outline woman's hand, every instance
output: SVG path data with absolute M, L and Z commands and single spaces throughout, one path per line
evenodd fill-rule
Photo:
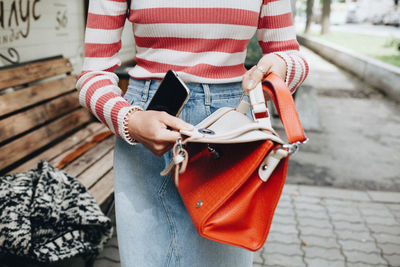
M 130 116 L 128 120 L 128 130 L 131 136 L 136 140 L 141 143 L 153 153 L 158 156 L 161 156 L 171 148 L 173 144 L 180 136 L 179 131 L 180 129 L 187 130 L 192 130 L 193 126 L 176 117 L 172 116 L 166 112 L 154 111 L 135 111 Z M 167 128 L 168 126 L 171 130 Z
M 261 82 L 264 77 L 268 74 L 272 72 L 280 76 L 284 80 L 286 79 L 287 67 L 285 61 L 279 56 L 275 54 L 271 53 L 272 54 L 267 54 L 262 57 L 259 61 L 257 65 L 252 67 L 251 69 L 247 71 L 243 77 L 242 84 L 243 89 L 248 93 L 250 90 L 254 89 L 259 82 Z

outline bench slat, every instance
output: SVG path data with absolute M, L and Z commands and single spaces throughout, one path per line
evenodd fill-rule
M 93 122 L 96 124 L 101 127 L 97 127 L 96 130 L 84 139 L 80 140 L 72 146 L 65 149 L 59 154 L 55 157 L 51 159 L 50 163 L 54 166 L 59 166 L 66 157 L 86 144 L 91 142 L 91 141 L 98 133 L 103 132 L 109 130 L 104 125 L 98 122 Z M 72 163 L 72 161 L 65 166 L 61 166 L 63 169 Z
M 67 133 L 90 121 L 91 119 L 90 115 L 83 109 L 79 109 L 56 120 L 8 144 L 1 147 L 0 150 L 0 165 L 2 169 L 7 167 L 12 164 L 37 150 L 42 147 L 61 137 Z
M 72 176 L 77 177 L 88 168 L 89 168 L 111 150 L 112 150 L 115 143 L 115 138 L 112 136 L 102 142 L 96 145 L 95 147 L 88 151 L 83 155 L 75 160 L 66 167 L 63 169 Z
M 78 99 L 78 92 L 73 92 L 71 93 L 57 98 L 35 107 L 26 111 L 14 115 L 0 121 L 0 142 L 2 142 L 27 131 L 40 125 L 48 121 L 53 120 L 60 116 L 80 107 Z
M 75 90 L 76 76 L 70 75 L 60 79 L 42 83 L 38 84 L 16 91 L 0 95 L 0 117 L 10 113 L 38 103 L 45 100 L 53 98 L 65 93 Z
M 69 150 L 72 150 L 77 147 L 83 142 L 90 140 L 94 134 L 107 129 L 104 125 L 98 122 L 92 122 L 82 129 L 69 136 L 64 140 L 60 142 L 48 149 L 31 159 L 25 162 L 21 165 L 9 172 L 10 173 L 18 173 L 27 171 L 36 167 L 38 162 L 43 159 L 48 161 L 52 164 L 52 160 L 60 156 L 61 160 Z M 56 160 L 57 163 L 60 160 Z
M 110 171 L 113 167 L 113 150 L 111 150 L 94 164 L 86 170 L 80 175 L 78 176 L 78 180 L 87 188 L 89 188 L 94 184 L 103 176 Z
M 113 175 L 113 170 L 109 171 L 104 177 L 102 177 L 100 181 L 95 184 L 91 189 L 90 187 L 90 192 L 97 202 L 100 205 L 106 201 L 114 192 Z
M 67 155 L 63 158 L 61 160 L 55 167 L 61 169 L 68 165 L 76 159 L 81 156 L 94 147 L 112 135 L 112 131 L 106 131 L 100 133 L 93 136 L 89 142 L 83 144 Z
M 32 63 L 12 68 L 0 70 L 0 90 L 11 87 L 28 83 L 61 74 L 67 73 L 72 71 L 72 66 L 67 58 L 57 58 L 54 59 Z

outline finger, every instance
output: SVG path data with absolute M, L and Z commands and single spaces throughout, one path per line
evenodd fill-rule
M 255 88 L 257 84 L 261 82 L 264 76 L 270 72 L 271 66 L 270 64 L 263 64 L 259 63 L 258 66 L 256 66 L 255 70 L 251 73 L 250 78 L 250 80 L 254 81 L 253 83 L 249 83 L 247 87 L 247 90 L 251 90 Z
M 160 129 L 155 140 L 156 141 L 159 143 L 168 142 L 174 142 L 179 138 L 181 137 L 180 133 L 176 131 L 172 131 L 167 129 Z
M 195 127 L 194 126 L 176 117 L 172 116 L 167 113 L 164 113 L 162 117 L 162 122 L 167 126 L 168 126 L 173 129 L 178 130 L 191 130 Z
M 256 66 L 254 66 L 244 74 L 242 80 L 242 87 L 245 92 L 248 93 L 249 90 L 247 88 L 249 83 L 254 83 L 254 81 L 251 81 L 251 74 L 256 68 Z
M 174 144 L 172 143 L 166 143 L 163 149 L 159 151 L 161 154 L 162 155 L 164 154 L 171 149 L 172 149 L 172 148 Z
M 145 141 L 141 143 L 142 145 L 148 149 L 154 154 L 158 156 L 160 156 L 164 154 L 164 153 L 168 151 L 173 147 L 174 143 L 175 142 L 159 141 L 155 141 L 153 138 L 152 140 L 148 139 L 149 140 L 145 139 L 143 139 L 149 141 L 147 142 Z
M 144 143 L 143 145 L 148 149 L 155 155 L 159 157 L 163 155 L 164 153 L 168 151 L 170 146 L 166 145 L 167 143 L 164 145 L 156 144 L 155 146 L 154 144 L 152 145 Z
M 157 156 L 161 156 L 170 149 L 173 145 L 172 143 L 164 142 L 165 143 L 160 143 L 153 146 L 153 153 L 157 155 Z
M 272 72 L 276 74 L 284 80 L 286 79 L 286 65 L 283 67 L 280 66 L 276 64 L 271 67 L 270 72 Z

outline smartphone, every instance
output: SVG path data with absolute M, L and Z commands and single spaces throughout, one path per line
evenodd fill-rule
M 179 78 L 176 72 L 172 70 L 169 70 L 160 84 L 156 92 L 152 98 L 146 110 L 151 110 L 164 111 L 168 113 L 173 116 L 179 116 L 182 109 L 188 100 L 190 96 L 190 91 L 183 81 Z

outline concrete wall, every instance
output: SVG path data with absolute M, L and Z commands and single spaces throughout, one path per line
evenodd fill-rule
M 298 41 L 302 44 L 335 64 L 358 76 L 363 81 L 381 91 L 396 101 L 400 101 L 400 68 L 360 54 L 356 53 L 353 51 L 322 40 L 303 35 L 298 35 Z

